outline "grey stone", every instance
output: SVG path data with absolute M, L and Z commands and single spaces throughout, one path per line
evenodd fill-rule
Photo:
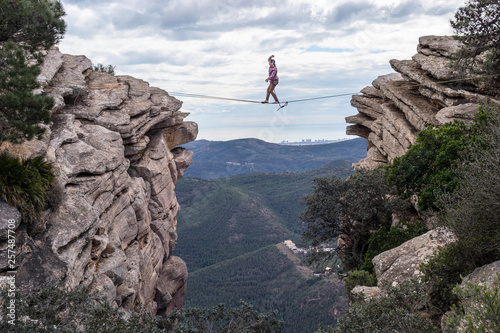
M 175 193 L 175 184 L 192 161 L 192 152 L 175 146 L 197 139 L 197 124 L 184 120 L 189 114 L 179 111 L 183 103 L 163 90 L 149 86 L 148 82 L 128 76 L 116 76 L 92 71 L 92 63 L 86 57 L 61 54 L 56 47 L 47 52 L 39 79 L 42 87 L 36 92 L 52 96 L 57 103 L 52 111 L 53 120 L 42 139 L 18 145 L 3 143 L 0 149 L 19 157 L 43 156 L 53 167 L 59 192 L 58 204 L 45 214 L 45 228 L 38 233 L 36 240 L 17 227 L 21 221 L 19 213 L 0 203 L 2 222 L 0 226 L 0 259 L 6 263 L 6 219 L 15 219 L 16 237 L 16 266 L 20 287 L 30 290 L 53 284 L 70 290 L 78 286 L 87 286 L 105 296 L 114 307 L 125 315 L 140 303 L 155 314 L 159 308 L 156 301 L 160 302 L 162 316 L 175 307 L 181 308 L 185 295 L 186 265 L 170 265 L 175 259 L 169 260 L 177 239 L 176 227 L 179 209 Z M 160 278 L 164 287 L 156 288 Z
M 346 117 L 346 122 L 354 125 L 347 126 L 346 133 L 368 139 L 368 153 L 367 157 L 354 165 L 355 168 L 374 168 L 392 162 L 394 158 L 405 154 L 410 144 L 415 143 L 417 133 L 428 125 L 438 126 L 457 119 L 469 124 L 477 110 L 477 105 L 485 101 L 500 104 L 499 100 L 484 93 L 480 84 L 473 89 L 458 88 L 446 83 L 450 76 L 449 62 L 454 53 L 460 49 L 460 43 L 451 36 L 424 36 L 419 39 L 418 52 L 411 60 L 390 60 L 391 67 L 397 72 L 380 76 L 372 82 L 372 85 L 361 90 L 362 95 L 354 95 L 351 100 L 351 105 L 357 109 L 359 113 L 354 116 Z M 468 84 L 476 84 L 473 80 Z
M 8 240 L 9 234 L 13 237 L 15 231 L 18 227 L 21 222 L 21 214 L 17 208 L 11 206 L 3 200 L 0 200 L 0 242 Z
M 452 242 L 457 241 L 455 236 L 448 228 L 440 227 L 408 241 L 399 246 L 376 256 L 372 259 L 379 287 L 383 288 L 385 284 L 395 286 L 403 281 L 415 278 L 419 278 L 422 274 L 419 269 L 421 263 L 425 262 L 440 249 Z
M 492 289 L 495 285 L 495 281 L 497 281 L 498 277 L 497 275 L 500 274 L 500 261 L 496 261 L 492 263 L 478 268 L 477 268 L 470 274 L 465 277 L 462 282 L 461 287 L 465 289 L 467 282 L 471 282 L 476 284 L 488 286 L 487 287 Z
M 363 301 L 366 302 L 373 298 L 379 297 L 383 295 L 383 292 L 379 287 L 357 286 L 351 290 L 351 294 L 358 297 L 363 297 Z

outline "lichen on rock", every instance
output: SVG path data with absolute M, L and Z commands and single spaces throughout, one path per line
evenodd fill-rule
M 459 42 L 450 36 L 424 36 L 419 39 L 417 54 L 413 56 L 411 60 L 391 60 L 390 64 L 396 73 L 380 76 L 374 80 L 372 85 L 361 90 L 362 94 L 353 96 L 350 104 L 358 110 L 358 115 L 346 117 L 346 122 L 353 124 L 347 127 L 346 133 L 363 137 L 368 140 L 367 157 L 353 166 L 358 167 L 373 168 L 393 162 L 394 158 L 403 155 L 411 144 L 415 143 L 419 132 L 428 125 L 437 126 L 455 120 L 461 120 L 469 124 L 480 104 L 486 101 L 500 104 L 500 101 L 482 91 L 480 84 L 473 80 L 467 81 L 468 88 L 450 84 L 449 79 L 449 62 L 460 46 Z
M 36 93 L 52 96 L 56 101 L 52 121 L 42 141 L 36 140 L 20 145 L 5 144 L 0 148 L 20 157 L 43 156 L 53 166 L 59 191 L 54 191 L 58 198 L 46 213 L 42 226 L 30 235 L 18 228 L 17 261 L 17 282 L 20 288 L 34 289 L 53 284 L 68 289 L 85 286 L 107 298 L 115 307 L 130 311 L 141 303 L 154 313 L 165 314 L 175 307 L 182 308 L 188 271 L 181 259 L 172 255 L 177 241 L 176 226 L 180 209 L 175 196 L 175 184 L 192 161 L 192 153 L 179 145 L 195 140 L 198 132 L 196 123 L 183 120 L 189 114 L 180 111 L 182 103 L 163 90 L 149 86 L 147 82 L 128 76 L 116 76 L 92 71 L 92 64 L 86 57 L 63 54 L 53 47 L 46 55 L 39 79 L 42 86 Z

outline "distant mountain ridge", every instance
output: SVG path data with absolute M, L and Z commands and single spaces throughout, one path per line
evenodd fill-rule
M 194 152 L 193 161 L 184 177 L 192 177 L 208 179 L 224 178 L 239 174 L 261 172 L 300 172 L 317 169 L 334 160 L 346 160 L 354 164 L 366 156 L 367 140 L 359 138 L 327 144 L 296 146 L 275 144 L 252 138 L 227 141 L 215 141 L 199 140 L 187 143 L 183 147 Z

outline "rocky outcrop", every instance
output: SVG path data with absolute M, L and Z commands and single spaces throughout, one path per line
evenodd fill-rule
M 480 285 L 484 285 L 488 288 L 492 288 L 495 287 L 495 283 L 498 282 L 498 274 L 500 274 L 500 261 L 496 261 L 492 263 L 478 268 L 464 278 L 460 286 L 464 289 L 466 288 L 468 282 L 474 283 Z
M 415 144 L 418 132 L 428 125 L 437 126 L 456 119 L 469 122 L 477 111 L 480 103 L 487 100 L 500 104 L 500 100 L 496 100 L 482 92 L 480 84 L 472 80 L 467 82 L 467 88 L 459 88 L 443 81 L 449 80 L 449 69 L 448 65 L 451 57 L 459 48 L 459 43 L 451 37 L 443 36 L 427 36 L 419 38 L 418 53 L 410 60 L 391 60 L 390 64 L 396 73 L 381 76 L 374 80 L 372 85 L 361 90 L 362 94 L 352 96 L 351 105 L 357 109 L 359 113 L 353 116 L 346 117 L 346 122 L 354 124 L 347 127 L 347 134 L 357 135 L 368 139 L 367 157 L 354 166 L 371 168 L 390 163 L 396 157 L 403 155 L 411 144 Z
M 52 96 L 56 100 L 51 124 L 42 139 L 19 145 L 4 144 L 1 148 L 21 157 L 40 155 L 51 163 L 56 174 L 56 183 L 51 193 L 51 206 L 44 218 L 29 234 L 21 228 L 17 229 L 16 283 L 22 288 L 32 289 L 52 284 L 71 289 L 77 286 L 86 286 L 104 296 L 117 307 L 129 311 L 141 303 L 156 314 L 165 314 L 175 307 L 182 308 L 186 288 L 187 272 L 185 263 L 173 254 L 177 240 L 176 225 L 180 209 L 175 196 L 175 184 L 192 161 L 192 152 L 178 146 L 195 139 L 197 135 L 197 124 L 183 120 L 189 114 L 179 111 L 183 103 L 158 88 L 150 87 L 147 82 L 128 76 L 115 76 L 91 71 L 91 63 L 86 57 L 62 54 L 54 47 L 47 54 L 38 80 L 43 84 L 38 93 Z
M 378 284 L 377 287 L 356 286 L 351 292 L 354 294 L 363 294 L 365 300 L 382 295 L 386 286 L 395 286 L 404 281 L 423 276 L 419 269 L 420 265 L 448 244 L 456 241 L 455 235 L 448 229 L 441 227 L 429 231 L 404 243 L 397 247 L 379 254 L 372 259 Z
M 470 290 L 467 285 L 470 283 L 476 284 L 493 292 L 495 288 L 499 288 L 500 276 L 500 261 L 494 261 L 496 262 L 477 268 L 470 274 L 463 278 L 460 288 L 463 290 Z M 485 300 L 478 297 L 473 297 L 471 294 L 465 293 L 465 297 L 461 301 L 463 312 L 464 310 L 465 317 L 470 316 L 473 318 L 478 316 L 478 313 L 482 313 L 482 311 L 477 309 L 487 308 L 484 303 L 480 305 L 476 302 Z M 451 330 L 447 328 L 447 321 L 453 313 L 452 311 L 447 311 L 441 319 L 441 328 L 444 333 L 458 332 L 457 330 Z M 463 327 L 459 332 L 463 332 L 467 331 Z M 466 324 L 462 318 L 463 321 L 461 325 Z
M 422 235 L 414 238 L 393 249 L 384 252 L 376 256 L 372 259 L 379 288 L 387 284 L 395 286 L 401 282 L 407 280 L 420 277 L 422 274 L 419 270 L 420 264 L 427 260 L 433 255 L 448 244 L 456 241 L 455 235 L 448 229 L 441 227 L 429 231 Z

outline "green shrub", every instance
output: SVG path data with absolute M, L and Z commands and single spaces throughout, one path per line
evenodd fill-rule
M 457 121 L 445 124 L 437 128 L 430 127 L 419 132 L 416 144 L 409 147 L 405 155 L 395 158 L 392 164 L 386 167 L 385 176 L 390 184 L 395 186 L 398 195 L 404 199 L 408 199 L 415 195 L 418 197 L 418 208 L 420 212 L 433 211 L 439 211 L 440 207 L 438 201 L 441 196 L 452 193 L 459 187 L 463 177 L 457 176 L 457 168 L 461 167 L 467 159 L 480 157 L 480 152 L 489 149 L 491 138 L 498 135 L 498 131 L 492 134 L 492 129 L 498 129 L 498 106 L 484 105 L 479 108 L 470 127 L 466 127 L 463 122 Z
M 323 242 L 329 242 L 340 236 L 341 241 L 337 251 L 342 261 L 342 265 L 345 271 L 358 269 L 363 264 L 368 242 L 371 232 L 383 225 L 390 225 L 393 211 L 401 209 L 399 199 L 389 200 L 388 195 L 392 190 L 386 183 L 381 169 L 365 170 L 360 169 L 345 180 L 333 177 L 331 179 L 325 178 L 315 178 L 314 183 L 314 193 L 303 198 L 307 206 L 300 217 L 306 226 L 306 230 L 303 234 L 304 239 L 311 240 L 313 245 L 317 245 Z
M 500 332 L 500 273 L 497 273 L 497 277 L 494 286 L 491 288 L 485 285 L 479 285 L 468 281 L 464 290 L 460 285 L 454 288 L 453 293 L 459 298 L 460 302 L 457 306 L 452 307 L 453 314 L 447 321 L 447 329 L 456 332 L 463 331 L 468 332 L 487 333 Z
M 479 264 L 486 264 L 496 260 L 500 260 L 500 235 L 499 228 L 500 204 L 500 107 L 483 106 L 482 115 L 474 130 L 477 139 L 469 153 L 464 156 L 462 164 L 454 172 L 460 180 L 460 187 L 452 193 L 442 193 L 438 198 L 438 203 L 441 208 L 440 221 L 455 233 L 460 242 L 474 253 L 476 260 Z
M 374 268 L 372 260 L 375 256 L 381 253 L 392 249 L 415 237 L 419 236 L 428 231 L 426 227 L 421 224 L 413 224 L 403 223 L 389 229 L 387 227 L 383 226 L 371 235 L 368 244 L 368 249 L 365 255 L 365 261 L 361 268 L 363 270 L 370 272 L 374 272 Z
M 474 254 L 458 242 L 450 244 L 441 250 L 420 266 L 420 271 L 424 274 L 423 281 L 428 282 L 432 287 L 431 293 L 432 303 L 443 311 L 448 310 L 451 305 L 457 301 L 456 297 L 453 295 L 452 291 L 456 284 L 461 282 L 461 278 L 471 273 L 477 265 L 473 262 Z
M 98 65 L 94 65 L 93 64 L 92 69 L 94 72 L 98 72 L 107 73 L 114 76 L 115 74 L 115 72 L 116 66 L 114 66 L 110 64 L 106 66 L 100 63 L 96 64 Z
M 15 320 L 9 323 L 10 317 L 3 317 L 0 323 L 0 332 L 38 332 L 42 333 L 67 332 L 97 333 L 101 332 L 132 333 L 158 333 L 162 332 L 181 333 L 213 332 L 252 333 L 277 333 L 282 331 L 283 322 L 277 319 L 275 311 L 264 314 L 257 312 L 250 304 L 242 302 L 239 308 L 233 309 L 227 309 L 223 304 L 210 308 L 184 309 L 182 314 L 175 311 L 165 318 L 157 317 L 140 307 L 126 319 L 122 313 L 113 308 L 107 300 L 97 296 L 89 294 L 86 288 L 77 288 L 72 291 L 66 291 L 53 287 L 48 287 L 42 290 L 16 291 L 14 296 L 10 290 L 0 289 L 0 300 L 8 300 L 0 303 L 3 314 L 9 313 L 10 300 L 15 299 Z
M 50 287 L 42 290 L 25 292 L 16 291 L 15 300 L 15 315 L 14 326 L 4 317 L 0 325 L 0 332 L 38 332 L 42 333 L 63 332 L 93 332 L 147 333 L 166 332 L 158 326 L 171 327 L 171 323 L 160 318 L 152 316 L 150 312 L 144 311 L 137 313 L 132 313 L 130 319 L 126 320 L 121 313 L 117 313 L 107 301 L 94 295 L 89 295 L 86 289 L 80 288 L 68 292 L 54 287 Z M 13 299 L 5 289 L 0 291 L 1 298 L 5 300 Z M 2 303 L 2 313 L 9 313 L 8 307 L 11 301 Z
M 426 286 L 414 280 L 403 282 L 396 287 L 388 287 L 386 296 L 370 299 L 367 303 L 353 304 L 342 318 L 340 318 L 337 326 L 335 332 L 341 333 L 378 332 L 408 332 L 435 333 L 437 330 L 430 319 L 422 317 L 418 312 L 427 306 L 427 293 Z
M 45 130 L 39 123 L 49 124 L 54 100 L 51 96 L 34 95 L 33 90 L 39 88 L 37 77 L 40 73 L 39 65 L 43 62 L 42 50 L 47 50 L 54 45 L 62 38 L 66 28 L 66 24 L 62 18 L 65 14 L 60 1 L 38 0 L 20 0 L 14 1 L 0 0 L 0 137 L 0 141 L 22 142 L 40 136 Z
M 23 49 L 13 42 L 0 43 L 0 141 L 6 140 L 17 143 L 27 140 L 31 140 L 35 136 L 39 138 L 44 132 L 45 128 L 41 127 L 39 123 L 49 124 L 51 115 L 50 111 L 54 105 L 54 101 L 52 97 L 32 94 L 33 89 L 40 88 L 36 78 L 40 73 L 40 69 L 35 65 L 27 65 Z
M 346 292 L 350 301 L 354 301 L 353 296 L 352 298 L 351 292 L 353 288 L 359 285 L 364 286 L 377 286 L 377 279 L 374 273 L 371 273 L 364 270 L 355 270 L 349 272 L 347 276 L 344 280 Z
M 416 144 L 410 146 L 405 155 L 395 158 L 392 164 L 386 168 L 386 177 L 390 184 L 395 186 L 400 197 L 404 199 L 409 199 L 414 195 L 418 195 L 418 205 L 419 211 L 436 210 L 435 193 L 439 190 L 448 192 L 454 190 L 458 185 L 458 181 L 453 173 L 451 168 L 456 162 L 461 153 L 467 150 L 470 144 L 466 135 L 468 131 L 463 122 L 455 121 L 436 128 L 429 127 L 419 132 Z
M 37 157 L 21 160 L 2 151 L 0 154 L 0 196 L 11 205 L 19 209 L 23 215 L 23 219 L 29 226 L 40 219 L 41 213 L 45 207 L 47 192 L 54 180 L 54 175 L 49 164 L 44 161 L 42 157 Z
M 454 173 L 459 180 L 460 186 L 451 193 L 438 193 L 437 202 L 440 209 L 440 222 L 450 228 L 458 238 L 457 242 L 443 249 L 421 268 L 425 279 L 433 284 L 436 290 L 433 296 L 435 304 L 445 311 L 456 299 L 452 292 L 456 284 L 460 282 L 460 276 L 465 276 L 470 273 L 476 268 L 500 259 L 500 234 L 498 225 L 500 213 L 500 107 L 483 106 L 472 128 L 475 139 L 469 152 L 463 156 L 460 166 L 454 169 Z

